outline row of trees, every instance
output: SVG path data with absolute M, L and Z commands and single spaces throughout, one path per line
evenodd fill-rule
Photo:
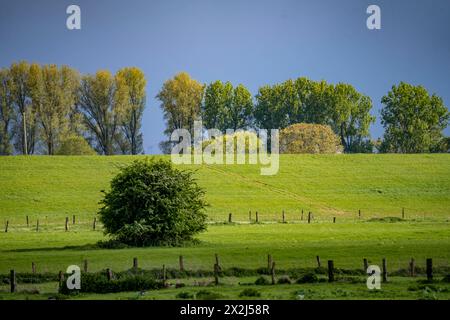
M 374 145 L 381 152 L 415 153 L 420 152 L 448 152 L 450 141 L 441 134 L 448 125 L 449 113 L 441 98 L 434 94 L 430 94 L 421 86 L 414 86 L 403 82 L 393 88 L 382 99 L 381 121 L 385 129 L 384 139 L 375 142 L 370 140 L 369 128 L 376 118 L 371 114 L 372 100 L 347 83 L 330 84 L 325 81 L 313 81 L 304 77 L 269 86 L 260 87 L 254 98 L 244 85 L 233 86 L 230 82 L 217 81 L 205 85 L 193 79 L 186 73 L 182 72 L 165 82 L 157 97 L 160 101 L 166 123 L 165 133 L 169 138 L 173 130 L 184 128 L 192 132 L 195 120 L 202 119 L 205 128 L 230 129 L 283 129 L 298 123 L 328 125 L 339 138 L 345 152 L 372 152 Z M 145 94 L 146 81 L 143 72 L 136 68 L 123 68 L 114 75 L 104 69 L 92 75 L 82 75 L 72 68 L 65 66 L 30 64 L 24 61 L 0 70 L 0 154 L 31 154 L 35 153 L 56 154 L 137 154 L 143 152 L 143 140 L 141 130 L 142 117 L 146 99 Z M 161 144 L 161 150 L 168 152 L 172 144 L 167 141 Z
M 100 154 L 137 154 L 143 152 L 143 141 L 141 131 L 141 121 L 146 99 L 145 94 L 146 81 L 143 72 L 136 68 L 123 68 L 113 75 L 108 71 L 102 70 L 93 75 L 82 75 L 74 69 L 66 66 L 30 64 L 26 62 L 20 62 L 0 70 L 0 155 L 45 153 L 50 155 L 57 154 L 90 154 L 96 152 Z
M 374 146 L 381 152 L 415 153 L 420 152 L 447 152 L 450 144 L 448 138 L 444 138 L 442 132 L 448 125 L 449 113 L 441 98 L 434 94 L 430 95 L 423 86 L 414 86 L 402 82 L 382 98 L 383 107 L 381 117 L 385 132 L 383 140 L 375 141 L 370 140 L 369 128 L 376 118 L 370 113 L 373 105 L 369 97 L 359 92 L 350 84 L 340 83 L 335 85 L 322 81 L 313 81 L 304 77 L 269 86 L 260 87 L 255 97 L 241 84 L 235 87 L 229 82 L 217 81 L 204 85 L 193 79 L 187 73 L 183 72 L 165 82 L 157 97 L 160 101 L 166 122 L 166 134 L 169 138 L 173 130 L 183 128 L 192 131 L 194 121 L 201 118 L 206 128 L 216 128 L 222 131 L 229 129 L 283 129 L 298 123 L 319 124 L 329 126 L 339 138 L 345 152 L 373 152 Z M 169 151 L 171 145 L 169 141 L 161 143 L 162 151 Z
M 282 129 L 297 123 L 311 123 L 329 125 L 340 138 L 345 152 L 365 152 L 372 151 L 368 149 L 369 125 L 376 120 L 370 113 L 372 106 L 372 102 L 370 98 L 360 93 L 352 85 L 340 83 L 336 85 L 330 84 L 324 81 L 316 82 L 303 77 L 295 80 L 288 80 L 280 84 L 260 88 L 256 96 L 255 113 L 255 123 L 258 127 Z

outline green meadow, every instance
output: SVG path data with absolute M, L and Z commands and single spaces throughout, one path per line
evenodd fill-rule
M 261 177 L 259 165 L 226 165 L 178 166 L 183 169 L 195 170 L 199 184 L 206 189 L 206 198 L 210 204 L 208 214 L 211 220 L 224 221 L 230 212 L 237 221 L 248 221 L 248 211 L 257 211 L 262 220 L 280 219 L 282 210 L 285 210 L 288 219 L 300 219 L 301 210 L 312 211 L 316 219 L 336 216 L 340 218 L 356 218 L 360 209 L 364 218 L 401 215 L 402 207 L 409 218 L 425 218 L 448 219 L 450 215 L 450 155 L 444 154 L 426 155 L 364 154 L 346 155 L 281 155 L 278 175 Z M 128 164 L 135 158 L 131 156 L 87 156 L 83 157 L 63 156 L 34 156 L 28 157 L 19 156 L 15 157 L 3 157 L 0 161 L 0 219 L 10 220 L 11 225 L 23 224 L 26 216 L 43 219 L 64 221 L 65 217 L 75 215 L 80 218 L 93 218 L 97 212 L 101 191 L 108 188 L 110 180 L 117 171 L 118 166 Z
M 371 264 L 381 265 L 382 258 L 387 258 L 389 272 L 407 269 L 411 256 L 416 259 L 417 267 L 423 269 L 427 258 L 432 258 L 438 280 L 449 271 L 450 251 L 450 155 L 283 155 L 280 159 L 280 172 L 274 176 L 260 176 L 259 166 L 252 165 L 206 166 L 178 166 L 182 169 L 196 170 L 197 181 L 206 191 L 209 221 L 208 230 L 198 236 L 199 243 L 183 247 L 128 248 L 122 249 L 100 249 L 94 244 L 106 238 L 98 222 L 94 232 L 92 225 L 101 195 L 120 166 L 131 162 L 135 157 L 128 156 L 58 157 L 35 156 L 1 157 L 0 163 L 0 274 L 7 275 L 12 268 L 18 272 L 31 272 L 31 263 L 35 262 L 38 273 L 48 272 L 56 273 L 72 264 L 81 265 L 86 258 L 89 262 L 89 271 L 99 271 L 109 268 L 115 271 L 130 269 L 134 257 L 139 258 L 139 268 L 178 268 L 178 257 L 183 254 L 186 270 L 212 270 L 215 254 L 219 255 L 222 268 L 238 267 L 252 269 L 266 267 L 268 254 L 272 255 L 278 269 L 317 267 L 316 256 L 320 256 L 323 266 L 331 259 L 337 268 L 362 270 L 362 258 L 367 258 Z M 384 298 L 450 298 L 449 284 L 440 284 L 435 287 L 418 287 L 423 274 L 416 278 L 394 277 L 382 293 L 369 293 L 362 278 L 354 283 L 291 285 L 279 285 L 260 288 L 262 299 L 296 299 L 299 295 L 309 299 Z M 174 299 L 180 290 L 194 294 L 202 288 L 195 287 L 192 280 L 187 280 L 188 286 L 184 289 L 167 289 L 136 297 L 136 293 L 128 293 L 105 295 L 82 295 L 76 298 L 141 298 Z M 25 291 L 11 296 L 6 285 L 0 286 L 0 298 L 45 298 L 57 291 L 54 283 L 30 285 L 18 284 Z M 207 289 L 222 292 L 221 298 L 239 298 L 243 282 L 253 283 L 254 279 L 224 279 L 223 287 Z M 29 297 L 27 289 L 37 287 L 42 294 Z M 69 217 L 69 230 L 65 231 L 65 217 Z M 307 222 L 307 214 L 312 211 L 311 223 Z M 255 211 L 258 211 L 259 223 L 255 223 Z M 225 223 L 232 212 L 232 223 Z M 285 224 L 281 219 L 285 211 Z M 8 220 L 8 233 L 4 230 Z M 40 227 L 36 232 L 37 219 Z

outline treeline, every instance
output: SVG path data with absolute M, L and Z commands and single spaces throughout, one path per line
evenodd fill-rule
M 171 147 L 170 136 L 174 129 L 186 129 L 192 132 L 194 121 L 202 119 L 205 129 L 216 128 L 223 132 L 227 129 L 283 129 L 298 123 L 316 124 L 329 126 L 339 138 L 345 152 L 394 152 L 398 153 L 449 152 L 450 139 L 443 136 L 443 131 L 448 125 L 449 113 L 441 98 L 434 94 L 429 94 L 424 87 L 411 85 L 403 82 L 393 87 L 381 101 L 384 105 L 381 114 L 381 122 L 385 129 L 384 137 L 375 141 L 371 139 L 369 131 L 370 125 L 376 121 L 371 112 L 373 104 L 369 97 L 357 91 L 352 85 L 343 83 L 330 84 L 325 81 L 313 81 L 304 77 L 269 86 L 260 87 L 255 97 L 241 84 L 235 87 L 229 82 L 216 81 L 205 85 L 193 79 L 187 73 L 182 72 L 165 82 L 157 97 L 160 101 L 166 122 L 165 133 L 169 139 L 161 143 L 161 149 L 168 153 Z
M 137 154 L 143 152 L 143 140 L 141 130 L 142 115 L 145 105 L 145 92 L 146 82 L 143 72 L 136 68 L 123 68 L 113 75 L 108 71 L 102 70 L 93 75 L 82 75 L 76 70 L 67 66 L 30 64 L 26 62 L 13 63 L 9 68 L 0 69 L 0 155 L 19 154 L 96 154 Z
M 230 82 L 215 81 L 208 84 L 201 84 L 183 71 L 165 82 L 156 97 L 160 101 L 166 123 L 165 135 L 168 139 L 160 144 L 162 152 L 171 152 L 170 134 L 176 129 L 186 129 L 192 132 L 195 120 L 202 120 L 205 128 L 216 128 L 225 133 L 225 129 L 284 129 L 299 123 L 313 124 L 329 126 L 338 138 L 345 152 L 393 152 L 400 153 L 449 152 L 450 139 L 442 134 L 448 125 L 450 113 L 439 96 L 428 93 L 424 87 L 401 83 L 394 86 L 382 99 L 381 122 L 385 129 L 384 137 L 375 141 L 371 139 L 369 130 L 376 117 L 371 114 L 373 103 L 369 97 L 357 91 L 352 85 L 343 83 L 331 84 L 324 81 L 313 81 L 304 77 L 269 86 L 261 86 L 254 97 L 242 83 L 234 87 Z M 67 66 L 42 65 L 19 62 L 0 70 L 0 155 L 17 154 L 138 154 L 144 152 L 141 129 L 142 117 L 146 101 L 146 80 L 142 71 L 133 67 L 120 69 L 115 75 L 104 69 L 92 74 L 81 74 L 76 70 Z M 304 125 L 295 128 L 309 128 Z

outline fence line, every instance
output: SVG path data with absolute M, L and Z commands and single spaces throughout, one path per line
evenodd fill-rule
M 255 269 L 257 274 L 265 274 L 270 276 L 272 285 L 276 284 L 276 263 L 270 253 L 268 256 L 268 265 L 265 273 L 261 273 L 259 268 Z M 329 283 L 335 282 L 337 279 L 336 274 L 339 274 L 339 266 L 335 265 L 334 260 L 327 260 L 327 266 L 325 272 L 328 278 Z M 214 278 L 215 285 L 219 285 L 220 281 L 219 280 L 225 270 L 220 266 L 219 255 L 215 253 L 215 262 L 211 273 Z M 428 257 L 425 262 L 426 267 L 425 272 L 426 278 L 428 282 L 433 282 L 434 278 L 433 259 Z M 13 293 L 17 292 L 18 277 L 15 269 L 11 269 L 9 275 L 10 292 Z M 384 283 L 388 282 L 388 276 L 387 259 L 382 257 L 382 282 Z M 166 264 L 162 265 L 161 279 L 164 287 L 167 287 L 167 278 L 168 280 Z M 108 281 L 116 279 L 116 277 L 112 269 L 108 267 L 109 268 L 104 269 Z M 360 276 L 364 274 L 369 276 L 366 257 L 364 260 L 364 270 L 359 270 L 363 272 L 353 276 Z M 134 257 L 132 261 L 132 270 L 138 273 L 138 258 Z M 63 271 L 58 271 L 58 280 L 60 284 L 63 284 L 65 276 Z M 403 277 L 417 277 L 413 265 L 413 270 L 407 275 L 403 275 Z M 182 263 L 182 256 L 180 256 L 180 272 L 186 272 Z M 280 270 L 281 277 L 282 276 L 294 269 Z M 313 269 L 320 270 L 321 268 L 320 259 L 318 255 L 317 258 L 318 267 Z M 83 272 L 88 272 L 87 267 L 87 260 L 84 260 L 84 268 Z M 34 275 L 37 275 L 35 271 L 36 265 L 33 261 L 32 266 Z M 212 275 L 208 274 L 199 277 L 209 277 Z M 175 275 L 173 278 L 177 278 Z
M 290 211 L 283 209 L 279 213 L 265 212 L 258 210 L 253 211 L 255 214 L 253 219 L 252 210 L 248 211 L 248 219 L 245 218 L 245 214 L 238 215 L 233 212 L 224 215 L 224 219 L 220 219 L 217 215 L 209 216 L 207 222 L 211 224 L 217 223 L 242 224 L 267 223 L 304 223 L 311 224 L 319 222 L 322 223 L 333 223 L 366 222 L 374 219 L 391 218 L 396 218 L 407 221 L 424 221 L 428 218 L 410 214 L 402 207 L 397 215 L 385 214 L 374 214 L 358 209 L 352 217 L 347 213 L 340 215 L 334 213 L 326 214 L 317 214 L 312 211 L 306 211 L 306 220 L 305 217 L 305 210 L 303 209 L 296 211 Z M 91 225 L 90 229 L 94 231 L 98 230 L 99 225 L 96 215 L 89 222 L 88 218 L 77 218 L 76 215 L 72 215 L 72 223 L 70 224 L 68 216 L 60 219 L 60 224 L 55 218 L 49 223 L 47 216 L 43 220 L 36 216 L 34 225 L 32 220 L 27 214 L 21 224 L 13 219 L 8 218 L 4 220 L 4 232 L 24 231 L 45 231 L 49 228 L 63 229 L 69 233 L 71 229 L 78 230 L 83 230 L 87 225 Z M 440 218 L 433 218 L 432 221 L 439 221 Z M 440 217 L 444 221 L 448 221 L 448 218 Z

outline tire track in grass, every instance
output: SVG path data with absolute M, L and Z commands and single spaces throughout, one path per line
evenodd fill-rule
M 203 165 L 208 169 L 217 173 L 234 177 L 239 179 L 251 185 L 259 186 L 259 188 L 268 190 L 282 195 L 298 201 L 300 206 L 302 205 L 307 206 L 308 202 L 310 204 L 309 207 L 313 206 L 323 213 L 324 212 L 336 214 L 341 215 L 347 213 L 344 211 L 338 210 L 323 203 L 315 201 L 313 201 L 309 198 L 300 195 L 294 192 L 289 191 L 275 186 L 270 184 L 241 174 L 218 168 L 212 165 Z

